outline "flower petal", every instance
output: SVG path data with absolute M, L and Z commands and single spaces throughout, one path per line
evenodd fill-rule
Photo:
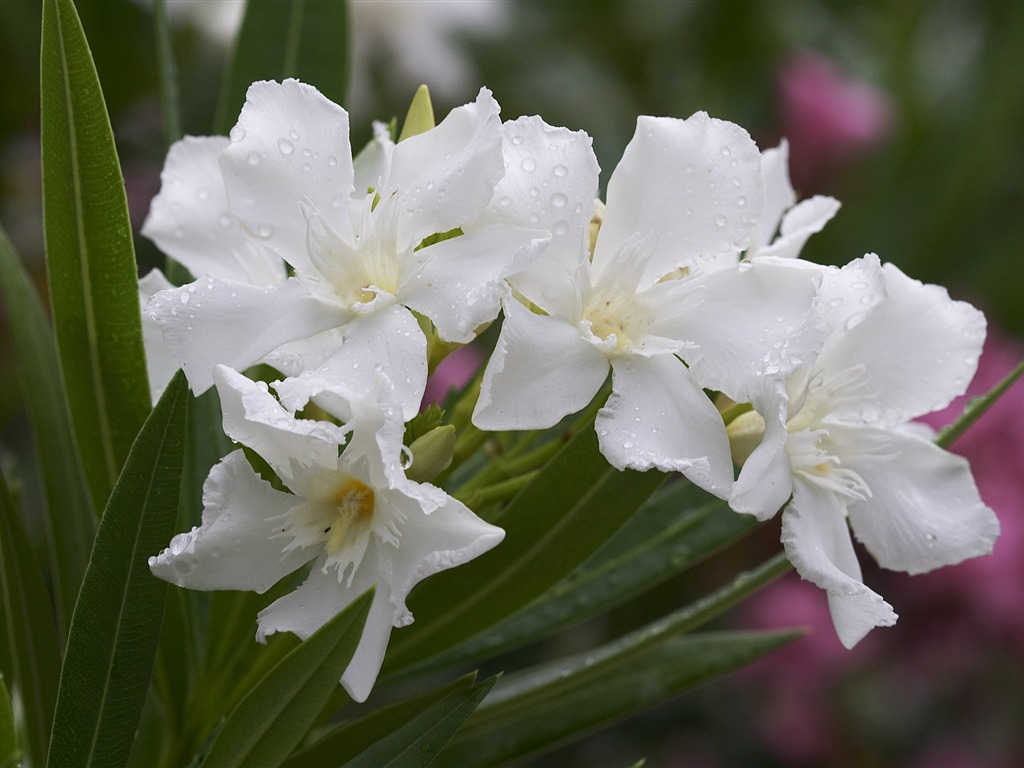
M 376 589 L 359 644 L 340 681 L 354 701 L 361 702 L 367 698 L 379 673 L 395 618 L 390 598 L 390 582 L 380 568 L 380 544 L 373 537 L 359 568 L 350 583 L 339 579 L 336 568 L 324 570 L 321 559 L 313 565 L 305 582 L 292 592 L 275 601 L 258 614 L 257 641 L 265 642 L 266 637 L 277 632 L 291 632 L 305 640 L 372 586 Z
M 636 131 L 608 183 L 607 210 L 596 244 L 594 259 L 595 280 L 624 243 L 634 235 L 657 237 L 656 252 L 640 284 L 651 284 L 667 273 L 684 266 L 709 268 L 714 260 L 722 256 L 724 264 L 732 264 L 746 246 L 764 207 L 764 187 L 758 149 L 747 133 L 736 124 L 710 118 L 701 111 L 686 120 L 640 116 Z
M 821 231 L 825 224 L 833 217 L 840 207 L 839 201 L 829 196 L 816 196 L 803 201 L 788 211 L 782 221 L 779 237 L 769 245 L 759 250 L 753 257 L 797 258 L 806 242 L 811 235 Z
M 350 413 L 349 400 L 377 391 L 376 377 L 380 371 L 390 379 L 406 420 L 412 418 L 418 411 L 426 384 L 427 372 L 425 337 L 412 313 L 401 305 L 393 304 L 377 311 L 357 317 L 344 326 L 341 348 L 319 367 L 274 385 L 284 405 L 292 411 L 302 408 L 311 399 L 342 420 L 348 420 Z
M 401 198 L 402 214 L 398 223 L 398 242 L 416 244 L 426 236 L 469 225 L 483 213 L 503 172 L 501 128 L 498 105 L 487 88 L 482 88 L 475 101 L 455 109 L 435 128 L 400 142 L 394 148 L 390 176 L 386 183 L 388 193 L 397 188 Z
M 207 277 L 188 285 L 156 294 L 146 306 L 145 313 L 162 326 L 165 343 L 181 364 L 193 392 L 198 395 L 213 385 L 213 370 L 219 363 L 241 371 L 260 361 L 270 352 L 289 341 L 306 338 L 338 325 L 346 319 L 341 308 L 324 302 L 314 295 L 297 279 L 291 278 L 279 286 L 259 287 Z
M 925 284 L 908 277 L 891 263 L 882 266 L 888 298 L 878 302 L 851 330 L 829 342 L 819 360 L 819 367 L 827 371 L 837 371 L 859 364 L 865 366 L 861 397 L 847 399 L 845 407 L 833 414 L 838 418 L 882 425 L 894 425 L 942 408 L 964 392 L 976 369 L 986 331 L 986 323 L 983 314 L 966 302 L 952 300 L 943 287 Z M 846 321 L 849 328 L 858 318 L 854 316 Z
M 599 411 L 595 425 L 603 455 L 615 468 L 645 471 L 654 468 L 669 472 L 678 471 L 700 487 L 723 498 L 728 497 L 733 477 L 728 441 L 721 415 L 689 373 L 685 365 L 673 355 L 645 357 L 635 355 L 613 359 L 613 388 L 607 404 Z
M 788 433 L 786 425 L 788 406 L 784 382 L 778 381 L 766 387 L 766 393 L 753 398 L 754 411 L 739 417 L 728 430 L 731 437 L 735 425 L 748 416 L 761 421 L 762 436 L 760 442 L 744 461 L 729 498 L 729 505 L 735 511 L 753 515 L 759 519 L 764 520 L 774 516 L 786 503 L 793 491 L 793 471 L 786 448 Z
M 758 260 L 752 264 L 698 276 L 679 285 L 679 304 L 687 294 L 696 291 L 700 306 L 678 318 L 677 328 L 660 328 L 660 335 L 685 339 L 697 343 L 698 349 L 686 353 L 686 360 L 700 386 L 723 392 L 737 402 L 750 402 L 762 389 L 764 376 L 784 376 L 811 361 L 823 342 L 824 330 L 812 308 L 821 272 L 816 266 L 775 260 Z
M 405 278 L 399 288 L 399 300 L 429 318 L 437 328 L 439 336 L 444 340 L 466 343 L 475 338 L 477 329 L 497 318 L 506 275 L 520 264 L 531 262 L 548 242 L 547 233 L 508 225 L 494 225 L 422 248 L 413 254 L 418 263 Z
M 837 634 L 845 647 L 852 648 L 875 626 L 892 626 L 897 618 L 891 606 L 880 596 L 864 585 L 845 519 L 843 506 L 834 493 L 796 478 L 793 499 L 782 516 L 782 541 L 789 559 L 802 577 L 827 591 L 830 611 Z
M 289 79 L 281 83 L 262 81 L 251 84 L 237 124 L 231 131 L 231 142 L 221 155 L 220 162 L 230 209 L 253 238 L 272 249 L 301 273 L 313 271 L 306 250 L 307 221 L 300 204 L 304 201 L 311 203 L 344 240 L 353 240 L 349 208 L 353 187 L 353 173 L 347 113 L 311 86 Z
M 274 470 L 289 487 L 294 480 L 294 463 L 326 470 L 337 468 L 338 448 L 346 442 L 346 430 L 325 421 L 297 419 L 280 405 L 268 391 L 265 383 L 252 381 L 234 370 L 222 365 L 216 368 L 214 375 L 223 414 L 224 431 L 233 440 L 247 446 L 267 461 Z
M 883 567 L 915 574 L 990 553 L 1001 528 L 993 511 L 981 500 L 966 459 L 943 450 L 930 441 L 915 434 L 899 431 L 882 433 L 889 438 L 888 454 L 880 457 L 867 454 L 851 457 L 845 462 L 864 479 L 872 493 L 871 499 L 849 505 L 849 516 L 854 532 Z M 849 431 L 884 432 L 866 428 Z
M 226 137 L 186 137 L 170 147 L 161 174 L 161 190 L 153 200 L 141 232 L 165 253 L 183 265 L 197 278 L 207 275 L 258 285 L 273 285 L 283 282 L 287 276 L 284 262 L 272 251 L 251 239 L 229 212 L 223 177 L 218 160 L 221 153 L 230 143 Z
M 354 175 L 354 196 L 358 196 L 368 194 L 371 188 L 375 190 L 379 189 L 383 180 L 387 179 L 390 174 L 391 159 L 395 145 L 390 136 L 389 127 L 384 123 L 376 121 L 372 124 L 374 136 L 356 156 L 353 161 Z
M 280 530 L 276 517 L 285 514 L 300 501 L 294 496 L 276 490 L 253 471 L 240 449 L 227 456 L 213 467 L 203 487 L 204 508 L 201 526 L 172 539 L 168 548 L 149 560 L 150 569 L 157 577 L 186 588 L 204 590 L 228 589 L 264 592 L 280 579 L 310 560 L 313 555 L 301 549 L 285 550 L 288 540 L 276 537 Z
M 581 337 L 578 328 L 563 319 L 534 313 L 511 298 L 503 302 L 505 317 L 497 344 L 485 371 L 478 400 L 472 419 L 477 427 L 492 431 L 508 429 L 540 429 L 553 426 L 562 418 L 585 407 L 598 391 L 608 374 L 608 361 L 603 353 Z
M 599 170 L 591 139 L 585 132 L 549 126 L 540 117 L 521 117 L 503 125 L 505 175 L 498 184 L 486 215 L 488 219 L 503 223 L 551 231 L 551 241 L 539 259 L 516 274 L 513 280 L 515 288 L 532 301 L 554 313 L 568 315 L 570 310 L 559 303 L 562 298 L 561 286 L 551 284 L 560 277 L 574 275 L 582 259 L 589 259 L 589 228 L 597 194 Z
M 789 144 L 784 138 L 778 146 L 761 152 L 761 164 L 765 187 L 765 206 L 747 248 L 747 258 L 753 258 L 772 241 L 784 214 L 788 210 L 796 203 L 796 196 L 790 182 L 788 169 L 789 155 Z
M 142 328 L 151 398 L 154 405 L 179 367 L 178 362 L 165 344 L 162 331 L 155 319 L 143 312 L 142 317 Z M 145 307 L 151 297 L 157 293 L 174 287 L 159 269 L 153 269 L 144 277 L 139 280 L 139 288 L 140 306 Z

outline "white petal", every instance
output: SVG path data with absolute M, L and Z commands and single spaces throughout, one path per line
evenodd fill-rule
M 265 383 L 252 381 L 241 374 L 225 366 L 217 366 L 214 375 L 223 414 L 224 431 L 232 439 L 250 448 L 267 461 L 284 482 L 290 485 L 294 478 L 293 463 L 329 470 L 336 469 L 339 447 L 346 441 L 346 430 L 325 421 L 297 419 L 280 405 L 268 391 Z
M 892 432 L 888 435 L 890 455 L 880 457 L 867 455 L 850 458 L 846 463 L 864 479 L 873 494 L 870 499 L 849 505 L 849 515 L 854 532 L 883 567 L 917 574 L 991 552 L 1000 529 L 995 513 L 981 500 L 966 459 L 943 450 L 930 441 L 909 433 Z
M 906 276 L 893 265 L 887 263 L 883 268 L 888 297 L 874 306 L 859 324 L 827 346 L 819 361 L 819 367 L 832 371 L 855 365 L 864 365 L 862 396 L 849 402 L 836 416 L 845 419 L 860 419 L 867 423 L 894 425 L 944 407 L 964 391 L 974 374 L 985 336 L 986 322 L 981 312 L 965 302 L 951 300 L 944 287 L 927 285 Z
M 195 394 L 200 394 L 213 385 L 213 368 L 220 363 L 241 371 L 262 360 L 268 353 L 287 342 L 308 337 L 340 324 L 345 319 L 342 308 L 325 303 L 315 296 L 300 282 L 293 278 L 278 286 L 259 287 L 207 277 L 183 287 L 155 294 L 144 311 L 160 324 L 168 347 L 179 361 Z
M 398 223 L 398 238 L 400 243 L 416 242 L 429 235 L 469 225 L 483 213 L 503 172 L 499 107 L 487 89 L 481 89 L 476 101 L 455 109 L 435 128 L 401 142 L 395 146 L 387 191 L 397 188 L 401 199 L 402 215 Z
M 823 340 L 824 330 L 812 308 L 821 274 L 818 268 L 788 262 L 758 261 L 745 268 L 724 270 L 704 276 L 698 276 L 680 286 L 680 298 L 693 291 L 701 305 L 679 319 L 678 329 L 662 328 L 661 335 L 686 339 L 696 343 L 699 348 L 684 357 L 701 386 L 723 392 L 737 402 L 749 402 L 762 390 L 764 376 L 783 376 L 812 361 Z
M 341 348 L 319 367 L 274 385 L 284 405 L 291 410 L 298 410 L 312 399 L 337 417 L 346 420 L 350 412 L 348 403 L 351 398 L 363 396 L 376 391 L 376 377 L 381 371 L 389 378 L 407 420 L 412 418 L 418 411 L 426 384 L 427 372 L 425 337 L 412 313 L 403 306 L 394 304 L 381 310 L 356 317 L 344 327 Z
M 204 590 L 228 589 L 264 592 L 280 579 L 310 560 L 314 555 L 299 548 L 284 552 L 289 540 L 275 537 L 280 531 L 279 522 L 273 519 L 288 512 L 299 501 L 295 496 L 275 490 L 252 470 L 242 451 L 238 450 L 228 455 L 213 467 L 203 486 L 203 514 L 201 527 L 174 537 L 168 548 L 149 560 L 150 570 L 159 578 L 186 588 Z
M 599 411 L 595 426 L 603 455 L 615 468 L 645 470 L 653 467 L 666 471 L 679 471 L 700 487 L 723 498 L 727 498 L 732 484 L 733 474 L 728 442 L 722 418 L 702 389 L 697 385 L 682 362 L 672 355 L 649 357 L 633 356 L 613 359 L 613 391 L 606 405 Z
M 752 515 L 763 520 L 775 515 L 786 503 L 793 491 L 793 475 L 788 453 L 785 448 L 788 435 L 786 424 L 788 405 L 784 383 L 778 382 L 772 386 L 768 386 L 765 393 L 753 399 L 754 409 L 762 418 L 764 432 L 760 443 L 743 463 L 729 498 L 729 505 L 735 511 Z
M 640 116 L 635 133 L 608 184 L 606 215 L 599 234 L 594 255 L 595 276 L 599 274 L 625 241 L 636 234 L 657 236 L 656 254 L 641 282 L 649 284 L 679 267 L 701 264 L 707 269 L 715 258 L 724 256 L 727 263 L 733 263 L 739 251 L 745 248 L 764 207 L 764 189 L 758 149 L 745 130 L 736 125 L 697 113 L 686 120 Z
M 291 79 L 281 83 L 262 81 L 251 84 L 237 124 L 231 131 L 231 143 L 222 153 L 220 161 L 230 209 L 250 235 L 275 251 L 298 271 L 312 271 L 306 249 L 307 223 L 300 204 L 308 200 L 344 240 L 352 241 L 349 206 L 353 188 L 353 174 L 347 113 L 312 87 Z
M 394 613 L 389 596 L 390 581 L 377 564 L 380 544 L 373 539 L 351 583 L 339 581 L 336 569 L 331 568 L 324 572 L 319 561 L 314 564 L 306 581 L 294 591 L 277 600 L 258 614 L 257 639 L 262 643 L 267 636 L 280 631 L 291 632 L 305 640 L 372 586 L 376 585 L 375 593 L 358 646 L 340 681 L 348 694 L 357 702 L 365 701 L 373 687 L 382 663 L 394 621 Z
M 170 147 L 161 175 L 161 190 L 153 200 L 141 231 L 165 253 L 183 265 L 197 278 L 207 275 L 258 285 L 273 285 L 284 281 L 286 274 L 285 264 L 277 255 L 250 238 L 230 213 L 218 157 L 230 142 L 224 137 L 186 137 Z
M 869 254 L 848 263 L 841 268 L 825 267 L 819 295 L 818 309 L 828 329 L 830 342 L 856 327 L 887 294 L 884 277 L 879 259 L 875 254 Z
M 609 363 L 604 354 L 581 337 L 578 329 L 564 319 L 536 314 L 510 298 L 504 302 L 505 317 L 497 344 L 485 370 L 479 398 L 472 419 L 477 427 L 488 430 L 519 429 L 540 429 L 552 426 L 565 416 L 581 409 L 591 401 L 607 377 Z
M 891 606 L 880 596 L 864 585 L 845 519 L 843 506 L 833 493 L 797 479 L 792 501 L 782 515 L 782 540 L 788 557 L 801 577 L 826 590 L 831 614 L 837 634 L 845 647 L 851 648 L 875 626 L 892 626 L 897 618 Z
M 551 231 L 552 240 L 538 260 L 515 276 L 514 286 L 532 301 L 546 307 L 558 300 L 559 290 L 552 288 L 552 275 L 573 275 L 582 259 L 589 258 L 589 228 L 597 194 L 599 169 L 590 138 L 585 132 L 552 127 L 538 117 L 523 117 L 503 124 L 505 175 L 497 186 L 486 216 L 498 222 Z
M 405 419 L 395 391 L 387 377 L 382 374 L 377 374 L 368 393 L 348 396 L 350 415 L 346 423 L 352 432 L 349 444 L 341 458 L 340 468 L 351 474 L 358 474 L 366 478 L 366 482 L 378 490 L 392 488 L 408 482 L 403 469 L 403 440 L 405 429 Z
M 815 196 L 800 203 L 788 211 L 782 221 L 779 237 L 770 245 L 759 250 L 753 257 L 797 258 L 806 242 L 811 235 L 821 231 L 825 224 L 833 217 L 840 207 L 840 203 L 833 198 L 825 196 Z
M 777 147 L 765 150 L 761 154 L 761 164 L 765 187 L 765 206 L 749 243 L 747 251 L 747 258 L 754 257 L 771 242 L 785 211 L 789 210 L 796 202 L 796 196 L 790 182 L 788 168 L 789 146 L 784 138 Z
M 388 178 L 390 173 L 391 159 L 395 145 L 391 139 L 388 126 L 384 123 L 373 122 L 374 137 L 356 156 L 353 161 L 354 173 L 354 193 L 356 197 L 367 194 L 371 188 L 375 190 L 379 189 L 383 180 Z
M 504 225 L 493 225 L 480 230 L 434 244 L 413 253 L 418 263 L 399 286 L 399 300 L 432 320 L 442 340 L 466 343 L 475 338 L 477 329 L 497 318 L 504 286 L 504 277 L 519 264 L 531 262 L 544 247 L 548 239 L 545 232 Z
M 165 344 L 162 331 L 157 321 L 143 311 L 142 316 L 142 327 L 149 385 L 154 406 L 171 379 L 180 366 L 174 356 Z M 160 291 L 174 287 L 159 269 L 153 269 L 139 281 L 140 306 L 144 309 L 150 298 Z

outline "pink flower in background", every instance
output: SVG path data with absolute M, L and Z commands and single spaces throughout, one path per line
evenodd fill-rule
M 788 137 L 791 147 L 790 168 L 797 186 L 803 186 L 836 163 L 860 154 L 876 146 L 888 136 L 893 126 L 893 105 L 888 95 L 877 87 L 846 76 L 827 58 L 807 53 L 788 60 L 781 67 L 778 75 L 782 134 Z
M 460 389 L 466 385 L 484 362 L 484 355 L 476 345 L 468 345 L 459 348 L 450 353 L 437 367 L 433 374 L 428 379 L 422 402 L 422 407 L 435 403 L 442 405 L 448 394 L 455 389 Z

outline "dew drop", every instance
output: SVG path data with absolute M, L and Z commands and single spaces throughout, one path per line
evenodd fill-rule
M 331 154 L 328 158 L 328 162 L 329 166 L 333 167 L 337 165 L 338 164 L 338 160 L 336 156 L 332 155 Z
M 246 137 L 246 133 L 245 129 L 238 125 L 236 125 L 231 129 L 229 133 L 229 137 L 232 142 L 238 142 L 242 141 Z
M 741 207 L 745 206 L 747 201 L 745 197 L 741 196 L 736 201 L 737 205 Z
M 831 307 L 836 308 L 840 307 L 843 303 L 843 298 L 834 298 L 828 301 L 828 305 Z
M 219 222 L 220 226 L 225 227 L 231 226 L 233 222 L 231 218 L 228 214 L 222 213 L 219 218 Z
M 521 145 L 523 141 L 522 137 L 517 135 L 517 136 L 513 137 L 512 140 L 513 145 L 517 145 L 515 146 Z
M 292 129 L 290 132 L 290 136 L 292 140 L 298 140 L 300 136 L 296 130 Z
M 281 154 L 286 156 L 291 155 L 294 151 L 294 146 L 291 142 L 283 138 L 278 140 L 278 147 Z
M 202 186 L 197 192 L 197 198 L 202 201 L 209 199 L 210 194 L 208 189 Z
M 721 153 L 723 156 L 727 156 L 731 155 L 731 149 L 727 146 L 723 146 L 721 149 Z
M 685 173 L 690 174 L 694 173 L 694 167 L 691 163 L 687 163 L 684 168 Z
M 540 218 L 538 214 L 533 213 L 529 215 L 529 220 L 531 224 L 537 224 L 540 222 Z
M 273 228 L 268 224 L 264 223 L 259 226 L 257 232 L 258 236 L 262 238 L 269 238 L 273 233 Z
M 521 166 L 524 171 L 531 173 L 536 169 L 536 162 L 532 158 L 528 157 L 523 159 Z
M 511 205 L 511 199 L 508 197 L 503 197 L 499 199 L 499 205 L 502 207 L 507 207 Z
M 725 228 L 727 221 L 724 215 L 718 215 L 715 219 L 715 224 L 720 228 Z
M 551 202 L 554 207 L 559 208 L 565 207 L 568 201 L 566 195 L 560 193 L 556 193 L 551 197 Z
M 249 153 L 247 157 L 247 161 L 250 166 L 258 166 L 261 160 L 260 155 L 254 151 Z
M 187 293 L 183 293 L 179 295 L 179 301 L 183 304 L 188 304 L 190 300 L 190 295 Z
M 533 197 L 535 197 L 539 196 L 539 189 L 536 187 L 531 187 L 529 190 L 529 194 Z
M 567 176 L 568 170 L 566 166 L 560 164 L 553 167 L 553 173 L 556 177 L 563 178 Z

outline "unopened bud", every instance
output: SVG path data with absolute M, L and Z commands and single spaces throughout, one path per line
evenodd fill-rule
M 765 422 L 763 418 L 758 412 L 752 410 L 738 416 L 726 428 L 733 460 L 737 466 L 741 466 L 760 444 L 765 433 Z
M 456 428 L 452 425 L 444 425 L 436 427 L 413 441 L 409 448 L 413 458 L 411 464 L 406 470 L 406 476 L 410 479 L 417 482 L 428 482 L 449 467 L 452 461 L 456 439 Z

